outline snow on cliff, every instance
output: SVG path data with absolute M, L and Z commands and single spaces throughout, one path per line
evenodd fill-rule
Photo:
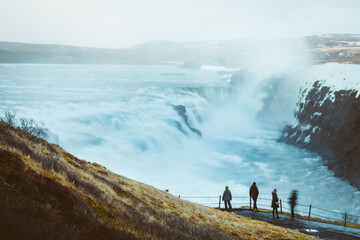
M 345 90 L 355 90 L 360 91 L 360 65 L 352 64 L 326 63 L 328 64 L 314 66 L 305 70 L 304 73 L 306 76 L 306 83 L 307 87 L 311 87 L 315 81 L 319 80 L 325 85 L 329 87 L 334 91 Z
M 325 86 L 329 88 L 329 90 L 324 98 L 320 101 L 320 106 L 327 100 L 334 102 L 336 97 L 335 96 L 335 92 L 342 90 L 348 90 L 357 91 L 356 98 L 360 96 L 360 65 L 352 64 L 327 63 L 327 64 L 318 65 L 309 67 L 304 69 L 297 70 L 298 78 L 303 81 L 298 102 L 296 111 L 298 112 L 300 107 L 306 104 L 307 97 L 309 93 L 314 87 L 314 83 L 318 81 L 321 86 Z M 298 119 L 294 119 L 293 126 L 299 125 Z M 314 113 L 317 114 L 322 114 L 320 113 Z

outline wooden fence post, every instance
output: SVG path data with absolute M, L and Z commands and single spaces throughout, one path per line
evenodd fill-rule
M 348 217 L 346 212 L 345 211 L 344 218 L 344 225 L 346 228 L 347 221 L 347 217 Z
M 282 200 L 280 198 L 280 212 L 282 215 Z
M 219 195 L 219 211 L 221 207 L 221 195 Z
M 309 209 L 309 213 L 308 220 L 312 219 L 311 218 L 311 205 L 310 203 Z

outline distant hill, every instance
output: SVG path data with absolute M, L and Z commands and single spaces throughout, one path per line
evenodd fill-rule
M 105 168 L 97 164 L 78 159 L 65 151 L 58 146 L 37 138 L 22 130 L 14 128 L 4 122 L 0 122 L 0 229 L 1 239 L 87 239 L 165 239 L 307 239 L 317 239 L 311 236 L 295 231 L 271 225 L 267 223 L 249 219 L 201 205 L 182 200 L 166 192 L 115 174 Z
M 337 62 L 360 64 L 360 35 L 350 34 L 328 34 L 330 35 L 312 36 L 297 39 L 261 40 L 238 40 L 220 41 L 186 42 L 157 41 L 139 45 L 126 49 L 86 48 L 64 45 L 34 44 L 6 42 L 0 42 L 0 63 L 44 63 L 67 64 L 159 64 L 172 62 L 185 63 L 185 66 L 206 65 L 219 65 L 233 67 L 237 67 L 246 63 L 249 58 L 255 57 L 260 58 L 268 53 L 257 52 L 264 48 L 282 48 L 286 49 L 290 48 L 299 52 L 307 53 L 313 57 L 314 63 Z
M 360 64 L 360 34 L 331 34 L 333 35 L 311 36 L 306 38 L 307 43 L 312 50 L 313 56 L 316 61 L 320 63 L 334 62 L 345 63 Z
M 131 56 L 126 49 L 121 50 L 113 49 L 88 48 L 76 47 L 77 46 L 59 45 L 35 44 L 22 43 L 0 42 L 0 63 L 47 63 L 70 64 L 116 64 L 135 63 Z

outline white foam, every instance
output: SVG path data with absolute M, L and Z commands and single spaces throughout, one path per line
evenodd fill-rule
M 302 159 L 315 157 L 306 151 L 277 142 L 278 130 L 265 130 L 255 117 L 262 108 L 264 95 L 267 90 L 261 87 L 270 77 L 263 73 L 252 72 L 236 86 L 224 82 L 220 74 L 211 71 L 180 69 L 175 66 L 155 66 L 41 65 L 7 65 L 1 68 L 2 76 L 0 84 L 2 111 L 10 109 L 16 110 L 19 116 L 30 117 L 44 121 L 46 126 L 59 137 L 60 145 L 79 158 L 97 162 L 120 174 L 155 186 L 161 189 L 169 189 L 174 195 L 215 196 L 222 194 L 225 185 L 229 185 L 234 196 L 247 196 L 252 182 L 256 181 L 262 197 L 271 197 L 271 191 L 276 187 L 281 198 L 286 199 L 293 188 L 299 190 L 299 202 L 329 208 L 339 207 L 344 212 L 350 210 L 358 214 L 360 210 L 357 190 L 334 176 L 320 161 L 307 161 Z M 278 76 L 291 81 L 289 85 L 296 85 L 299 80 L 315 69 L 297 69 Z M 181 104 L 186 107 L 189 124 L 202 132 L 203 138 L 193 134 L 172 106 Z M 184 75 L 161 75 L 169 72 Z M 178 130 L 179 124 L 183 131 Z M 337 197 L 341 192 L 343 197 Z
M 230 68 L 223 66 L 206 65 L 202 65 L 201 68 L 202 70 L 215 71 L 225 71 L 230 72 L 235 71 L 240 69 L 238 68 Z

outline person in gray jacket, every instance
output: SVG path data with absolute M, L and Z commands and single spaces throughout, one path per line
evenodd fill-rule
M 228 185 L 227 187 L 226 185 L 225 190 L 223 194 L 222 199 L 225 203 L 225 210 L 228 210 L 228 205 L 229 207 L 229 211 L 232 211 L 232 207 L 230 201 L 232 200 L 232 196 L 231 191 L 230 192 Z

